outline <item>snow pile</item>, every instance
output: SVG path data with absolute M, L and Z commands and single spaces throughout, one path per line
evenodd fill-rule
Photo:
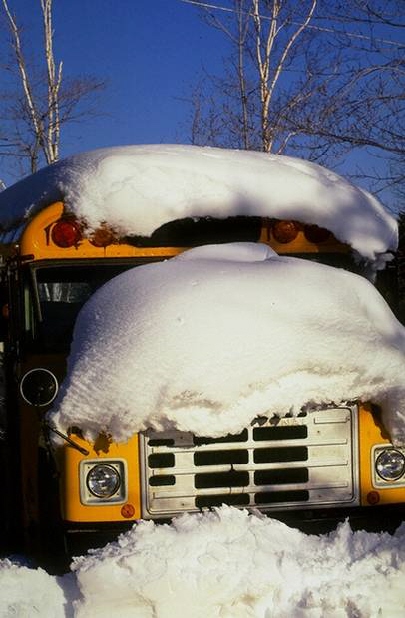
M 0 560 L 0 618 L 31 618 L 36 615 L 42 618 L 57 618 L 65 616 L 64 608 L 65 596 L 62 587 L 58 584 L 57 579 L 49 575 L 42 569 L 35 570 L 13 563 L 10 559 Z
M 138 609 L 140 616 L 166 618 L 186 615 L 200 618 L 223 616 L 246 618 L 250 616 L 377 616 L 380 610 L 386 617 L 405 609 L 405 592 L 402 579 L 405 574 L 405 526 L 401 527 L 395 536 L 352 533 L 347 522 L 328 537 L 307 536 L 275 520 L 249 515 L 244 511 L 223 507 L 215 512 L 191 516 L 185 515 L 174 521 L 172 526 L 157 526 L 150 522 L 142 522 L 138 528 L 92 556 L 78 559 L 73 566 L 83 598 L 76 606 L 78 618 L 87 618 L 93 615 L 108 618 L 107 606 L 119 608 L 119 616 L 130 616 L 134 607 Z
M 222 218 L 238 215 L 250 215 L 294 219 L 328 228 L 342 241 L 347 243 L 367 260 L 376 261 L 376 268 L 384 266 L 384 253 L 397 248 L 397 223 L 374 197 L 336 174 L 316 164 L 287 156 L 203 147 L 174 145 L 148 145 L 101 149 L 69 157 L 42 170 L 0 193 L 0 225 L 7 228 L 30 216 L 53 201 L 63 200 L 68 210 L 86 221 L 92 229 L 105 222 L 127 235 L 148 235 L 168 221 L 186 217 L 207 216 Z
M 256 416 L 295 413 L 324 404 L 355 400 L 381 403 L 385 425 L 395 444 L 405 443 L 405 329 L 396 319 L 383 299 L 368 281 L 350 272 L 295 258 L 280 257 L 263 245 L 252 243 L 232 243 L 227 245 L 198 247 L 168 261 L 140 266 L 123 273 L 98 290 L 83 308 L 76 323 L 66 378 L 51 419 L 62 432 L 73 425 L 82 427 L 87 437 L 95 439 L 100 431 L 110 433 L 118 441 L 125 441 L 134 433 L 150 427 L 160 430 L 175 428 L 201 435 L 217 436 L 240 431 Z
M 212 512 L 181 516 L 168 525 L 157 525 L 152 522 L 142 522 L 115 542 L 74 560 L 71 573 L 61 578 L 52 578 L 40 570 L 36 571 L 10 566 L 9 561 L 0 562 L 0 616 L 55 618 L 111 618 L 169 618 L 186 616 L 190 618 L 287 618 L 340 618 L 351 616 L 362 618 L 401 618 L 405 613 L 405 524 L 393 535 L 351 531 L 348 523 L 341 524 L 331 535 L 308 536 L 277 521 L 224 506 Z

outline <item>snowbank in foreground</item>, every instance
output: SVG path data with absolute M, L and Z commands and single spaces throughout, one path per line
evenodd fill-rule
M 347 522 L 330 535 L 308 536 L 277 521 L 222 506 L 213 512 L 179 517 L 170 525 L 156 525 L 152 522 L 142 522 L 115 542 L 89 555 L 75 559 L 72 566 L 73 573 L 61 578 L 53 578 L 40 570 L 34 571 L 0 562 L 0 616 L 28 618 L 38 614 L 42 618 L 72 617 L 77 618 L 181 618 L 216 618 L 341 618 L 349 616 L 360 618 L 399 618 L 405 614 L 405 523 L 393 535 L 352 532 Z
M 256 416 L 293 413 L 323 404 L 354 400 L 369 401 L 382 405 L 384 422 L 395 444 L 405 443 L 405 329 L 395 318 L 384 300 L 368 281 L 350 272 L 295 258 L 280 257 L 263 245 L 252 243 L 232 243 L 227 245 L 198 247 L 168 261 L 134 268 L 117 277 L 98 290 L 83 308 L 76 323 L 67 376 L 52 416 L 53 422 L 63 431 L 74 424 L 82 427 L 87 436 L 94 439 L 100 431 L 110 432 L 117 441 L 125 441 L 134 433 L 147 428 L 164 429 L 176 428 L 200 435 L 216 436 L 241 431 Z
M 65 597 L 63 586 L 56 578 L 49 575 L 42 569 L 32 569 L 14 563 L 11 559 L 0 560 L 0 618 L 31 618 L 36 615 L 42 618 L 57 618 L 70 615 L 64 611 Z
M 397 248 L 397 223 L 374 197 L 336 174 L 319 165 L 295 158 L 261 153 L 181 145 L 149 145 L 100 149 L 70 157 L 49 166 L 0 193 L 0 225 L 6 228 L 30 216 L 44 206 L 58 200 L 63 200 L 68 210 L 87 221 L 91 229 L 106 221 L 126 235 L 149 235 L 164 223 L 180 218 L 198 216 L 211 216 L 221 218 L 238 215 L 250 215 L 290 219 L 325 227 L 332 231 L 338 239 L 349 244 L 366 259 L 377 262 L 376 267 L 384 267 L 383 253 Z

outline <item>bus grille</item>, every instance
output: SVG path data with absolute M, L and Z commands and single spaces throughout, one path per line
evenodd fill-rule
M 312 508 L 326 506 L 353 506 L 359 503 L 357 480 L 357 407 L 335 407 L 301 414 L 297 417 L 272 418 L 260 417 L 239 434 L 218 438 L 197 437 L 190 433 L 174 431 L 162 432 L 149 431 L 141 435 L 141 445 L 143 501 L 143 518 L 162 518 L 224 504 L 248 508 L 258 508 L 263 511 Z

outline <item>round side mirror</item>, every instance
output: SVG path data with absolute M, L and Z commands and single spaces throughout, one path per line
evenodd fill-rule
M 59 387 L 57 379 L 51 371 L 43 368 L 37 368 L 29 371 L 22 377 L 20 384 L 20 392 L 24 400 L 29 404 L 33 406 L 42 407 L 50 404 L 55 399 Z

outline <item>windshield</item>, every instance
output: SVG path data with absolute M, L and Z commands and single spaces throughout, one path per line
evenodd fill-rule
M 122 272 L 137 265 L 133 262 L 108 264 L 104 263 L 90 264 L 76 263 L 67 265 L 58 264 L 52 267 L 39 267 L 34 270 L 34 281 L 36 285 L 38 314 L 35 326 L 32 330 L 34 347 L 39 350 L 58 352 L 68 351 L 72 337 L 74 323 L 81 308 L 94 292 L 105 283 Z
M 111 263 L 99 261 L 85 262 L 80 261 L 55 263 L 51 266 L 36 266 L 33 271 L 34 291 L 34 298 L 36 302 L 29 301 L 33 309 L 29 312 L 32 317 L 26 320 L 27 330 L 31 335 L 26 342 L 34 347 L 36 351 L 55 352 L 61 352 L 65 353 L 69 351 L 75 321 L 82 306 L 98 288 L 111 279 L 126 270 L 146 262 L 140 259 L 128 261 L 115 261 Z M 296 254 L 296 256 L 321 262 L 337 267 L 345 268 L 355 272 L 360 269 L 356 266 L 352 257 L 348 254 L 307 254 Z

